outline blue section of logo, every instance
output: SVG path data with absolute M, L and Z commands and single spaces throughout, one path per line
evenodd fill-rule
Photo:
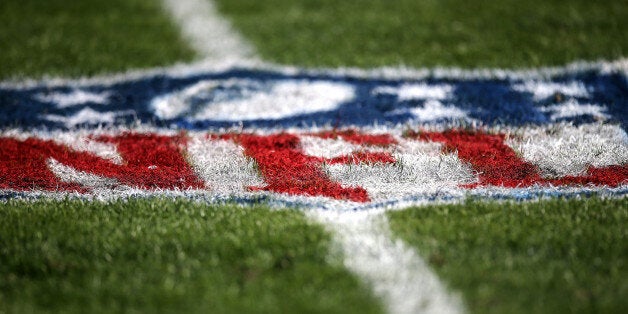
M 102 125 L 120 126 L 140 122 L 159 126 L 189 129 L 207 129 L 238 126 L 279 128 L 329 125 L 335 127 L 362 126 L 411 123 L 476 122 L 486 125 L 539 125 L 564 121 L 578 124 L 599 121 L 618 123 L 626 130 L 628 123 L 628 81 L 622 73 L 602 73 L 593 70 L 567 74 L 540 81 L 529 79 L 368 79 L 331 74 L 286 74 L 278 72 L 243 69 L 233 69 L 228 71 L 175 77 L 162 74 L 109 84 L 42 86 L 27 88 L 0 88 L 0 127 L 11 128 L 61 130 Z M 281 110 L 273 110 L 273 99 L 277 99 L 277 105 Z M 326 85 L 331 95 L 326 95 Z

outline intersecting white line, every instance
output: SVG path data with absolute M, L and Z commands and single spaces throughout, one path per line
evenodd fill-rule
M 173 19 L 179 26 L 184 37 L 195 51 L 203 58 L 205 63 L 216 64 L 221 64 L 230 63 L 235 64 L 253 61 L 257 59 L 255 51 L 251 45 L 236 32 L 232 28 L 229 22 L 220 16 L 217 11 L 213 2 L 208 0 L 162 0 L 163 6 Z
M 328 210 L 309 210 L 305 212 L 312 219 L 325 225 L 334 236 L 334 240 L 342 251 L 344 259 L 344 265 L 351 271 L 357 274 L 373 287 L 375 294 L 381 297 L 389 313 L 463 313 L 464 309 L 462 301 L 458 295 L 449 293 L 445 287 L 420 256 L 400 240 L 391 236 L 384 209 L 362 211 Z

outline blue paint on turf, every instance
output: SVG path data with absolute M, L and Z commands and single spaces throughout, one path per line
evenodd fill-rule
M 425 122 L 430 123 L 456 122 L 463 124 L 473 121 L 486 125 L 541 125 L 563 121 L 578 124 L 592 122 L 600 118 L 586 113 L 552 120 L 549 112 L 542 109 L 568 100 L 576 104 L 602 106 L 608 122 L 620 124 L 625 131 L 628 125 L 628 81 L 622 73 L 603 73 L 593 70 L 555 76 L 545 81 L 549 83 L 576 83 L 585 86 L 587 96 L 569 96 L 554 94 L 544 99 L 534 99 L 532 93 L 514 88 L 525 81 L 516 79 L 477 79 L 473 80 L 428 78 L 419 80 L 403 79 L 368 79 L 328 74 L 286 74 L 278 72 L 243 69 L 233 69 L 228 71 L 198 74 L 185 77 L 175 77 L 163 74 L 155 75 L 109 84 L 78 85 L 70 83 L 59 86 L 40 86 L 29 88 L 0 88 L 0 128 L 17 128 L 27 130 L 64 130 L 76 127 L 92 128 L 102 124 L 89 122 L 74 126 L 48 118 L 52 115 L 70 117 L 87 108 L 99 113 L 113 113 L 117 116 L 109 126 L 125 126 L 138 122 L 162 127 L 200 130 L 235 127 L 270 128 L 305 127 L 316 125 L 339 127 L 401 124 L 416 121 L 411 109 L 424 107 L 427 100 L 415 99 L 400 99 L 397 95 L 376 93 L 377 89 L 398 87 L 402 85 L 418 83 L 433 87 L 443 83 L 452 86 L 451 96 L 441 101 L 442 105 L 467 112 L 463 120 L 441 118 Z M 193 106 L 193 111 L 201 110 L 205 106 L 210 106 L 221 97 L 242 98 L 251 93 L 262 92 L 281 82 L 298 81 L 339 83 L 352 87 L 355 92 L 354 99 L 339 104 L 332 110 L 268 119 L 262 118 L 237 122 L 224 120 L 209 119 L 199 120 L 190 119 L 190 112 L 172 119 L 160 119 L 151 107 L 151 101 L 158 97 L 181 91 L 201 81 L 212 80 L 225 81 L 234 79 L 246 80 L 258 84 L 220 85 Z M 92 93 L 109 93 L 108 103 L 104 104 L 89 101 L 64 108 L 46 98 L 46 95 L 70 93 L 79 90 Z

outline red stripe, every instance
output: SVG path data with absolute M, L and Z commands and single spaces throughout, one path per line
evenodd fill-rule
M 389 153 L 385 152 L 367 152 L 355 152 L 349 155 L 345 155 L 337 157 L 326 159 L 321 159 L 328 163 L 333 164 L 351 164 L 370 163 L 368 164 L 377 163 L 393 163 L 396 161 L 393 156 Z
M 244 147 L 245 153 L 256 161 L 267 185 L 261 188 L 251 187 L 252 190 L 260 190 L 297 195 L 322 196 L 358 202 L 368 202 L 369 198 L 366 189 L 359 187 L 343 187 L 337 182 L 332 181 L 322 170 L 322 162 L 321 158 L 305 155 L 300 148 L 300 142 L 298 137 L 292 134 L 282 133 L 278 134 L 265 136 L 249 134 L 244 134 L 228 136 Z
M 203 188 L 204 184 L 196 175 L 193 170 L 184 158 L 186 143 L 186 137 L 181 135 L 175 136 L 165 136 L 153 134 L 139 134 L 129 133 L 116 136 L 102 136 L 97 138 L 98 141 L 106 142 L 115 144 L 125 163 L 117 169 L 100 168 L 90 171 L 88 167 L 84 170 L 97 174 L 118 179 L 123 184 L 145 188 L 161 188 L 170 189 Z
M 461 160 L 470 163 L 474 170 L 478 172 L 479 184 L 469 185 L 465 187 L 484 186 L 525 187 L 537 184 L 544 185 L 600 185 L 612 187 L 616 187 L 628 181 L 628 165 L 618 165 L 601 168 L 589 167 L 587 173 L 581 176 L 569 176 L 552 179 L 545 179 L 541 177 L 538 167 L 520 158 L 513 149 L 504 143 L 505 134 L 489 134 L 478 132 L 453 130 L 440 133 L 432 132 L 408 132 L 407 137 L 416 139 L 440 142 L 444 144 L 443 151 L 447 153 L 456 152 Z
M 170 189 L 202 188 L 204 184 L 195 174 L 181 154 L 185 144 L 184 138 L 179 136 L 172 137 L 149 134 L 124 134 L 119 136 L 105 136 L 96 138 L 96 140 L 116 144 L 118 151 L 124 160 L 123 165 L 118 165 L 89 153 L 74 151 L 67 147 L 53 142 L 31 138 L 24 141 L 20 141 L 10 138 L 0 138 L 0 145 L 2 149 L 0 153 L 0 187 L 9 189 L 20 190 L 40 189 L 52 191 L 58 190 L 65 191 L 85 191 L 80 185 L 63 182 L 52 173 L 46 164 L 48 159 L 52 158 L 65 165 L 84 172 L 118 180 L 122 184 L 147 189 L 163 188 Z
M 615 165 L 601 168 L 593 167 L 589 167 L 584 175 L 580 176 L 568 176 L 552 180 L 548 180 L 548 182 L 554 185 L 592 185 L 616 187 L 628 182 L 628 165 Z
M 49 169 L 46 163 L 48 158 L 52 156 L 57 156 L 65 154 L 74 156 L 74 158 L 88 157 L 80 154 L 72 152 L 50 141 L 44 141 L 31 138 L 21 141 L 11 138 L 0 138 L 0 188 L 20 191 L 39 190 L 43 190 L 78 191 L 83 192 L 87 191 L 81 186 L 73 183 L 61 182 Z

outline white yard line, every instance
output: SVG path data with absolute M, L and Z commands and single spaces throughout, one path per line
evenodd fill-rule
M 369 283 L 373 287 L 375 294 L 382 298 L 389 313 L 463 313 L 464 309 L 462 301 L 458 295 L 449 293 L 433 272 L 429 268 L 424 260 L 413 250 L 398 239 L 393 239 L 390 233 L 387 220 L 383 209 L 364 211 L 328 210 L 310 210 L 306 212 L 310 218 L 325 225 L 334 235 L 334 239 L 341 250 L 344 258 L 344 265 Z
M 254 48 L 236 32 L 232 28 L 229 22 L 219 15 L 213 1 L 205 0 L 162 0 L 163 6 L 180 28 L 183 36 L 186 38 L 193 49 L 204 58 L 204 63 L 215 64 L 222 64 L 229 63 L 236 64 L 249 61 L 256 60 Z

